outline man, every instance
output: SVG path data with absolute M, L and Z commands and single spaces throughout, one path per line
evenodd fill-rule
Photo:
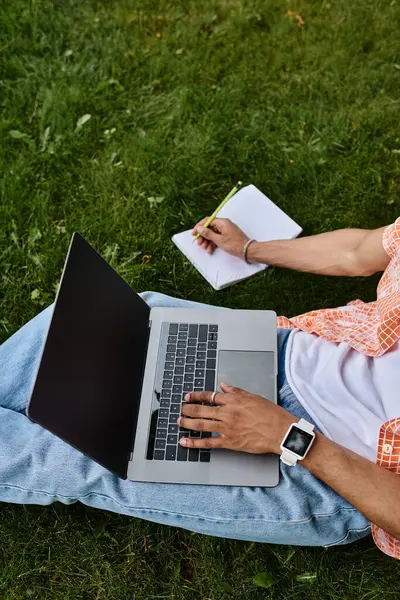
M 374 231 L 348 229 L 295 240 L 272 242 L 253 242 L 229 220 L 215 219 L 212 229 L 204 229 L 202 220 L 193 231 L 202 235 L 198 243 L 209 253 L 217 247 L 234 255 L 253 261 L 327 275 L 360 276 L 386 270 L 379 287 L 377 302 L 366 305 L 359 301 L 341 309 L 314 312 L 291 320 L 279 318 L 279 345 L 278 406 L 223 382 L 214 400 L 218 407 L 211 404 L 211 392 L 190 393 L 182 410 L 181 423 L 184 428 L 220 432 L 221 438 L 182 439 L 181 443 L 189 447 L 221 447 L 256 453 L 272 452 L 280 454 L 280 444 L 290 424 L 303 418 L 317 426 L 316 440 L 300 467 L 281 466 L 281 481 L 275 488 L 244 488 L 140 483 L 121 480 L 27 419 L 24 413 L 50 317 L 49 309 L 40 314 L 0 347 L 0 501 L 47 504 L 57 500 L 67 503 L 79 501 L 89 505 L 217 536 L 268 542 L 326 546 L 348 543 L 369 534 L 372 521 L 375 542 L 385 551 L 398 558 L 400 554 L 400 477 L 396 477 L 400 453 L 400 409 L 397 392 L 400 387 L 399 350 L 397 341 L 400 335 L 400 294 L 397 290 L 400 267 L 400 219 L 392 226 Z M 142 295 L 150 305 L 187 306 L 196 305 L 158 294 L 146 293 Z M 374 464 L 379 438 L 379 465 Z M 210 403 L 207 407 L 191 403 L 199 400 Z

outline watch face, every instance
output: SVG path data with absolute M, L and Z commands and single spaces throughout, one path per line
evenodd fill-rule
M 304 456 L 308 449 L 314 437 L 313 435 L 302 430 L 295 426 L 293 426 L 286 439 L 282 446 L 288 450 L 302 457 Z

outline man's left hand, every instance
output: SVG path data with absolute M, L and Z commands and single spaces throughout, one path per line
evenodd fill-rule
M 197 438 L 181 437 L 180 444 L 185 447 L 194 448 L 222 448 L 251 453 L 280 453 L 280 444 L 290 424 L 299 420 L 282 408 L 262 397 L 231 386 L 225 383 L 220 383 L 222 391 L 217 393 L 214 400 L 216 406 L 204 406 L 196 403 L 200 402 L 211 403 L 213 392 L 204 391 L 186 394 L 185 403 L 182 408 L 182 416 L 178 421 L 181 427 L 197 431 L 218 432 L 220 437 Z

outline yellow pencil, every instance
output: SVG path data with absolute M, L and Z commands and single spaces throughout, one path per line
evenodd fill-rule
M 219 212 L 232 196 L 238 192 L 242 186 L 243 185 L 241 181 L 239 181 L 236 185 L 229 193 L 226 197 L 220 204 L 210 217 L 207 220 L 203 226 L 204 228 L 209 227 Z M 200 234 L 199 233 L 194 236 L 193 242 L 199 238 Z

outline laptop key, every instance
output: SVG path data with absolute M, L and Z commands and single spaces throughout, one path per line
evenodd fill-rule
M 194 374 L 192 373 L 186 373 L 184 377 L 184 381 L 187 382 L 193 382 L 194 378 Z
M 180 413 L 171 413 L 169 416 L 169 420 L 170 424 L 177 424 L 177 420 L 180 415 Z
M 175 375 L 173 381 L 174 384 L 182 384 L 183 382 L 183 378 L 184 380 L 183 376 L 177 375 Z
M 201 432 L 201 438 L 210 438 L 212 436 L 211 432 L 206 431 L 202 431 L 204 432 Z
M 209 325 L 209 331 L 213 333 L 218 332 L 218 325 L 214 324 L 210 324 L 212 325 Z
M 186 348 L 186 341 L 184 340 L 180 340 L 177 344 L 177 346 L 179 349 Z
M 179 327 L 179 331 L 188 331 L 189 325 L 187 324 L 180 324 Z
M 196 360 L 195 356 L 187 356 L 186 359 L 186 364 L 195 364 Z
M 162 439 L 166 439 L 167 437 L 167 429 L 158 429 L 157 427 L 156 436 L 157 438 Z
M 207 355 L 207 359 L 215 359 L 217 354 L 216 350 L 208 350 Z
M 165 370 L 173 370 L 174 368 L 174 363 L 172 362 L 166 362 L 165 365 Z
M 191 347 L 196 347 L 197 345 L 197 339 L 195 338 L 189 338 L 188 341 L 187 345 Z
M 154 453 L 154 457 L 152 457 L 156 460 L 164 460 L 165 453 L 164 450 L 155 450 Z
M 200 387 L 195 387 L 193 391 L 195 392 L 199 392 L 204 391 L 204 386 Z
M 169 334 L 172 335 L 177 335 L 178 333 L 178 324 L 172 323 L 169 326 Z
M 201 437 L 201 433 L 200 431 L 190 430 L 190 438 L 199 438 Z
M 190 356 L 195 356 L 196 354 L 196 347 L 190 347 L 190 345 L 187 349 L 187 355 Z
M 206 364 L 205 361 L 206 360 L 197 360 L 196 363 L 196 369 L 205 369 Z
M 170 398 L 162 398 L 160 401 L 160 407 L 164 408 L 168 408 L 170 405 Z
M 173 363 L 175 360 L 175 354 L 171 353 L 167 353 L 166 356 L 166 361 L 171 362 Z
M 170 371 L 165 370 L 164 373 L 163 378 L 166 379 L 172 379 L 173 377 L 173 372 L 172 370 Z
M 176 365 L 179 366 L 185 365 L 185 359 L 181 357 L 178 357 L 176 360 Z
M 180 331 L 178 335 L 178 340 L 186 340 L 188 336 L 187 332 L 185 331 Z
M 210 460 L 211 456 L 209 452 L 200 452 L 200 462 L 210 462 Z
M 168 420 L 164 418 L 159 418 L 158 421 L 157 426 L 160 428 L 167 428 L 168 426 Z
M 188 449 L 180 445 L 178 445 L 177 450 L 177 460 L 180 461 L 186 461 L 187 459 L 188 453 Z
M 207 340 L 207 332 L 208 328 L 207 325 L 200 325 L 199 328 L 198 341 L 201 342 L 206 342 Z
M 218 337 L 218 334 L 216 333 L 211 333 L 213 332 L 209 333 L 208 338 L 209 341 L 217 341 Z
M 170 344 L 176 344 L 177 340 L 177 336 L 171 336 L 171 334 L 168 338 L 167 343 Z
M 177 393 L 179 394 L 173 394 L 171 399 L 172 403 L 180 403 L 181 401 L 181 393 Z
M 170 353 L 174 353 L 176 348 L 176 346 L 172 344 L 168 344 L 167 347 L 167 352 Z
M 205 360 L 206 358 L 206 352 L 197 352 L 197 359 L 200 360 Z
M 168 418 L 169 414 L 169 410 L 164 408 L 160 408 L 162 409 L 159 409 L 159 417 L 164 418 L 164 417 Z
M 178 414 L 179 416 L 181 409 L 181 405 L 179 404 L 171 404 L 170 409 L 170 413 L 173 414 Z
M 193 391 L 193 383 L 184 383 L 183 387 L 183 391 L 185 392 L 189 392 Z
M 166 450 L 165 455 L 165 459 L 168 460 L 175 460 L 176 458 L 176 446 L 170 446 L 168 444 Z
M 204 378 L 205 376 L 205 370 L 203 369 L 196 369 L 195 374 L 196 378 Z
M 191 365 L 187 364 L 185 368 L 185 373 L 191 373 L 193 374 L 195 370 L 195 365 Z
M 198 333 L 198 325 L 196 324 L 190 324 L 189 327 L 189 337 L 194 338 L 196 338 Z
M 189 448 L 189 461 L 196 461 L 197 463 L 199 456 L 199 449 L 195 448 Z
M 156 439 L 155 444 L 155 448 L 158 449 L 165 449 L 166 445 L 166 440 L 162 439 Z
M 199 387 L 201 388 L 204 384 L 204 379 L 202 378 L 198 379 L 195 379 L 194 384 L 195 387 Z
M 175 366 L 175 375 L 183 375 L 185 370 L 184 367 L 177 366 L 176 368 Z
M 166 389 L 164 388 L 172 388 L 173 383 L 172 380 L 170 380 L 166 379 L 168 380 L 163 380 L 162 387 L 162 388 Z
M 206 370 L 205 386 L 205 390 L 212 391 L 215 389 L 215 371 L 213 370 Z
M 206 351 L 207 347 L 207 344 L 204 342 L 200 342 L 202 343 L 198 343 L 197 347 L 198 351 Z
M 180 384 L 175 384 L 172 389 L 174 396 L 175 394 L 177 395 L 182 393 L 182 385 Z
M 171 434 L 178 434 L 179 432 L 179 427 L 176 423 L 174 424 L 169 424 L 168 429 L 168 433 Z
M 167 444 L 169 444 L 174 445 L 172 444 L 177 444 L 178 439 L 178 435 L 173 434 L 169 434 L 167 438 Z
M 206 368 L 209 369 L 215 369 L 216 367 L 216 359 L 212 358 L 208 358 L 206 362 Z
M 161 393 L 161 397 L 164 398 L 170 398 L 171 396 L 171 389 L 162 389 Z
M 208 350 L 216 350 L 217 348 L 217 342 L 208 342 Z

